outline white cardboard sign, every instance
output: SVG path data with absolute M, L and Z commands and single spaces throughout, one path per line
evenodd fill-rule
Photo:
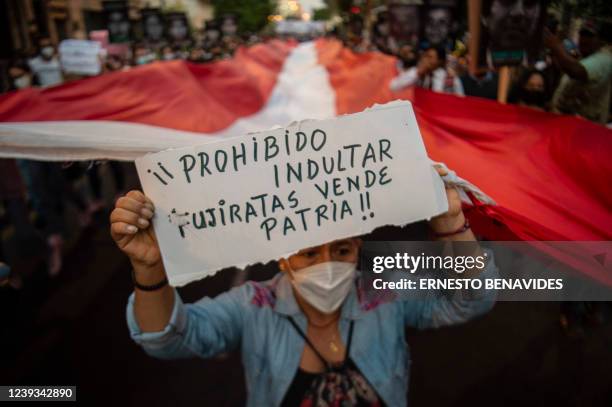
M 304 120 L 285 127 L 190 147 L 170 150 L 144 156 L 135 161 L 145 194 L 155 203 L 154 227 L 159 242 L 166 271 L 172 285 L 179 286 L 212 274 L 231 265 L 239 267 L 277 259 L 302 249 L 338 239 L 365 234 L 383 225 L 402 225 L 430 218 L 447 211 L 447 202 L 443 183 L 430 164 L 410 102 L 392 102 L 357 113 L 326 120 Z
M 100 56 L 103 51 L 100 43 L 96 41 L 81 40 L 73 39 L 62 40 L 59 46 L 59 52 L 61 65 L 63 70 L 68 73 L 83 75 L 98 75 L 101 71 L 101 67 Z

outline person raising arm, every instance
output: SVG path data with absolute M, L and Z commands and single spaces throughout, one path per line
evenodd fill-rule
M 210 357 L 240 348 L 246 378 L 248 406 L 297 406 L 311 403 L 341 401 L 343 406 L 406 406 L 410 354 L 405 342 L 405 327 L 434 328 L 465 322 L 489 310 L 494 304 L 494 293 L 470 288 L 451 291 L 451 295 L 433 296 L 420 300 L 407 300 L 388 292 L 373 292 L 374 296 L 365 295 L 363 278 L 357 268 L 361 245 L 360 238 L 341 239 L 305 249 L 278 261 L 280 272 L 270 280 L 263 282 L 250 281 L 212 298 L 205 297 L 192 304 L 184 304 L 176 290 L 169 286 L 152 224 L 154 205 L 139 191 L 132 191 L 118 201 L 111 215 L 111 233 L 119 248 L 129 256 L 132 264 L 135 289 L 128 302 L 126 314 L 131 336 L 148 354 L 160 358 Z M 463 213 L 458 192 L 449 187 L 446 191 L 449 211 L 428 222 L 432 234 L 437 240 L 476 242 Z M 495 275 L 496 270 L 490 255 L 485 267 L 462 274 L 464 278 L 482 279 Z M 475 244 L 464 254 L 453 248 L 453 255 L 479 255 L 481 249 Z

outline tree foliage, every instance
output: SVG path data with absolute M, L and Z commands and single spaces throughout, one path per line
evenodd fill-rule
M 227 14 L 237 15 L 239 32 L 259 32 L 268 22 L 268 16 L 275 13 L 276 7 L 276 2 L 272 0 L 213 0 L 212 2 L 214 7 L 215 17 L 222 17 Z
M 312 19 L 315 20 L 329 20 L 331 17 L 331 11 L 329 8 L 325 7 L 326 8 L 319 8 L 314 10 Z

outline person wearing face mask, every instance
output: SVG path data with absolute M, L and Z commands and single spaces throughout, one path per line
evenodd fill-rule
M 423 51 L 416 65 L 402 72 L 389 83 L 389 87 L 393 92 L 397 92 L 415 85 L 432 90 L 436 92 L 447 93 L 463 96 L 464 92 L 462 84 L 458 77 L 446 67 L 446 50 L 442 47 L 429 47 Z
M 278 262 L 281 272 L 267 282 L 250 281 L 214 298 L 204 298 L 193 304 L 184 304 L 176 290 L 169 286 L 151 221 L 155 205 L 141 191 L 132 191 L 118 200 L 110 216 L 112 236 L 118 246 L 130 259 L 133 269 L 134 292 L 129 298 L 126 315 L 131 336 L 149 355 L 166 359 L 193 357 L 207 358 L 240 348 L 245 371 L 249 406 L 295 406 L 314 405 L 371 406 L 405 406 L 408 381 L 407 363 L 409 356 L 404 337 L 406 327 L 433 328 L 464 322 L 489 310 L 495 298 L 481 290 L 461 290 L 448 296 L 438 296 L 419 301 L 405 301 L 386 294 L 369 297 L 365 293 L 361 273 L 357 271 L 361 242 L 359 238 L 347 238 L 305 249 Z M 461 202 L 457 189 L 447 189 L 449 212 L 432 219 L 427 227 L 438 240 L 457 241 L 476 241 L 461 208 Z M 482 278 L 495 275 L 495 267 L 491 257 L 484 268 L 464 274 L 464 278 Z
M 30 59 L 28 63 L 32 72 L 41 86 L 46 87 L 60 84 L 64 81 L 62 71 L 59 59 L 56 54 L 55 48 L 49 38 L 44 37 L 40 39 L 38 44 L 39 48 L 39 53 L 35 58 Z
M 177 55 L 174 52 L 171 46 L 167 45 L 162 48 L 161 55 L 161 59 L 165 61 L 167 61 L 177 59 Z
M 142 44 L 136 44 L 133 49 L 133 65 L 145 65 L 155 61 L 156 57 L 155 55 L 149 48 Z
M 515 89 L 509 99 L 514 103 L 524 106 L 543 111 L 547 110 L 548 87 L 546 79 L 543 73 L 535 69 L 527 69 L 520 77 Z
M 31 71 L 27 64 L 20 60 L 17 60 L 10 65 L 8 69 L 8 75 L 10 83 L 9 90 L 20 90 L 28 88 L 34 85 Z

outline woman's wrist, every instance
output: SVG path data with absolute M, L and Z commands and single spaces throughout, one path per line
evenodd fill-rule
M 133 276 L 134 282 L 144 286 L 150 286 L 155 285 L 159 283 L 167 278 L 163 264 L 161 261 L 153 263 L 145 263 L 131 260 L 133 271 Z
M 454 216 L 443 216 L 432 219 L 429 223 L 429 226 L 434 235 L 445 235 L 456 231 L 465 225 L 466 219 L 462 211 L 460 213 Z
M 132 269 L 132 278 L 134 286 L 139 290 L 148 292 L 157 291 L 169 284 L 167 277 L 164 274 L 164 277 L 158 281 L 154 283 L 143 283 L 139 281 L 135 273 Z

